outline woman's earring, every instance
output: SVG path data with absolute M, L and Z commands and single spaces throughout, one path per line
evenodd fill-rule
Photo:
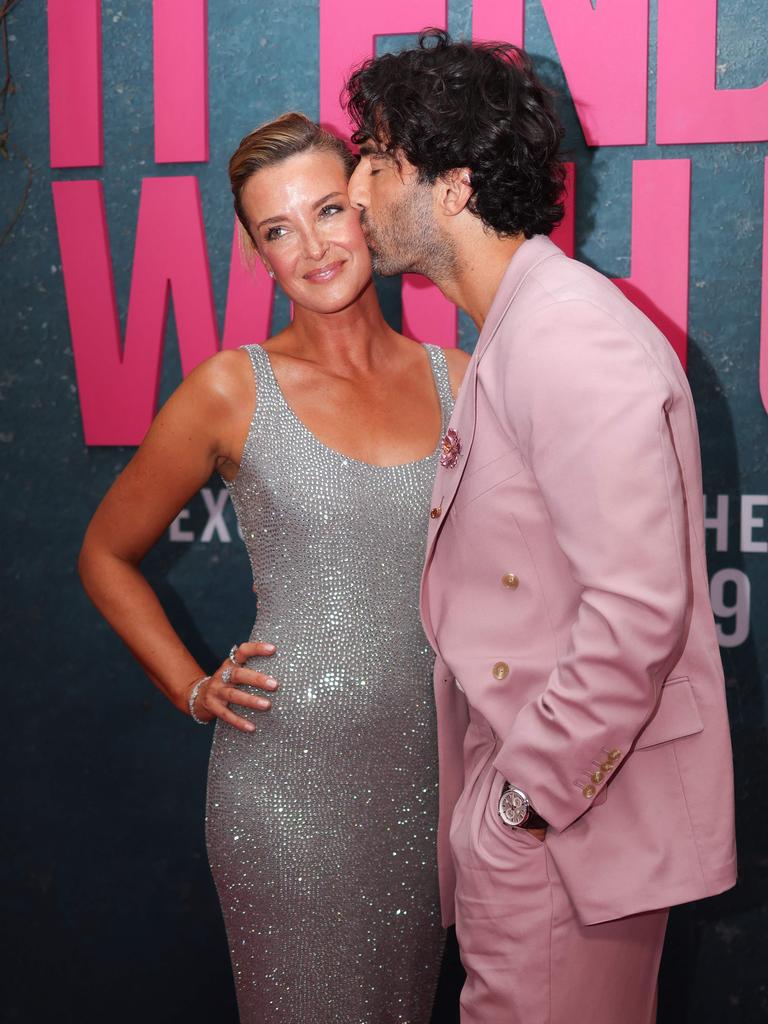
M 275 274 L 273 270 L 269 268 L 266 268 L 270 278 L 275 279 Z

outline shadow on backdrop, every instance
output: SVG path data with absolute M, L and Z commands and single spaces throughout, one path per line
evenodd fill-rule
M 765 977 L 765 950 L 762 944 L 750 941 L 750 935 L 765 934 L 768 917 L 768 875 L 764 853 L 768 846 L 768 788 L 765 784 L 765 767 L 768 762 L 768 737 L 765 724 L 765 709 L 757 651 L 752 632 L 741 646 L 721 648 L 734 752 L 737 837 L 739 876 L 737 887 L 717 897 L 672 909 L 660 976 L 659 1024 L 751 1024 L 768 1019 L 768 988 L 753 983 L 754 978 Z M 704 464 L 704 493 L 712 497 L 717 493 L 740 494 L 742 489 L 737 443 L 726 395 L 714 369 L 700 348 L 689 339 L 689 377 L 699 413 L 706 412 L 708 434 L 716 438 L 720 453 L 714 470 Z M 730 553 L 729 565 L 744 571 L 743 556 Z M 712 816 L 721 813 L 717 793 L 712 793 Z M 739 529 L 733 508 L 729 530 Z

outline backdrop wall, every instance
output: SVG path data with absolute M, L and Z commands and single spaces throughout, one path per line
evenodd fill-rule
M 289 108 L 345 129 L 337 98 L 347 68 L 370 54 L 409 45 L 423 25 L 446 25 L 454 35 L 524 41 L 545 79 L 558 90 L 572 168 L 567 217 L 557 242 L 612 277 L 664 329 L 687 369 L 700 415 L 712 594 L 725 664 L 736 762 L 741 881 L 730 894 L 674 912 L 662 972 L 661 1022 L 753 1022 L 768 1018 L 763 942 L 768 916 L 766 743 L 768 644 L 768 240 L 766 11 L 754 0 L 388 0 L 384 4 L 334 0 L 143 0 L 17 1 L 3 19 L 15 91 L 7 94 L 0 127 L 0 228 L 3 422 L 0 431 L 5 521 L 3 644 L 5 655 L 4 915 L 10 981 L 3 1011 L 8 1021 L 236 1021 L 222 924 L 204 856 L 202 817 L 209 732 L 195 727 L 159 697 L 85 599 L 73 569 L 87 518 L 142 436 L 154 410 L 192 366 L 219 348 L 261 339 L 287 322 L 289 304 L 264 276 L 248 277 L 232 255 L 233 223 L 226 160 L 247 130 Z M 215 665 L 250 626 L 254 610 L 248 568 L 222 484 L 211 479 L 146 561 L 147 573 L 201 664 Z M 379 282 L 387 318 L 421 339 L 472 349 L 475 328 L 420 280 Z

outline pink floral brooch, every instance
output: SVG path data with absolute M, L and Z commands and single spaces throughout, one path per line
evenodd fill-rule
M 458 461 L 461 450 L 461 442 L 458 434 L 453 428 L 449 428 L 441 441 L 441 446 L 440 465 L 446 468 L 454 468 Z

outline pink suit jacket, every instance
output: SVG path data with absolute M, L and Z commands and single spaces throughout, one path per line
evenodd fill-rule
M 732 762 L 723 677 L 710 604 L 703 534 L 702 482 L 695 412 L 684 371 L 664 336 L 607 278 L 565 255 L 544 235 L 525 241 L 512 258 L 487 317 L 451 419 L 462 449 L 454 466 L 440 466 L 435 483 L 421 599 L 424 627 L 437 655 L 435 676 L 440 762 L 440 822 L 438 845 L 444 920 L 453 918 L 454 877 L 448 838 L 451 816 L 462 789 L 465 757 L 477 752 L 477 734 L 495 739 L 496 798 L 505 779 L 523 788 L 550 825 L 546 843 L 582 923 L 591 924 L 704 897 L 728 889 L 735 880 Z M 484 728 L 464 744 L 468 714 Z

